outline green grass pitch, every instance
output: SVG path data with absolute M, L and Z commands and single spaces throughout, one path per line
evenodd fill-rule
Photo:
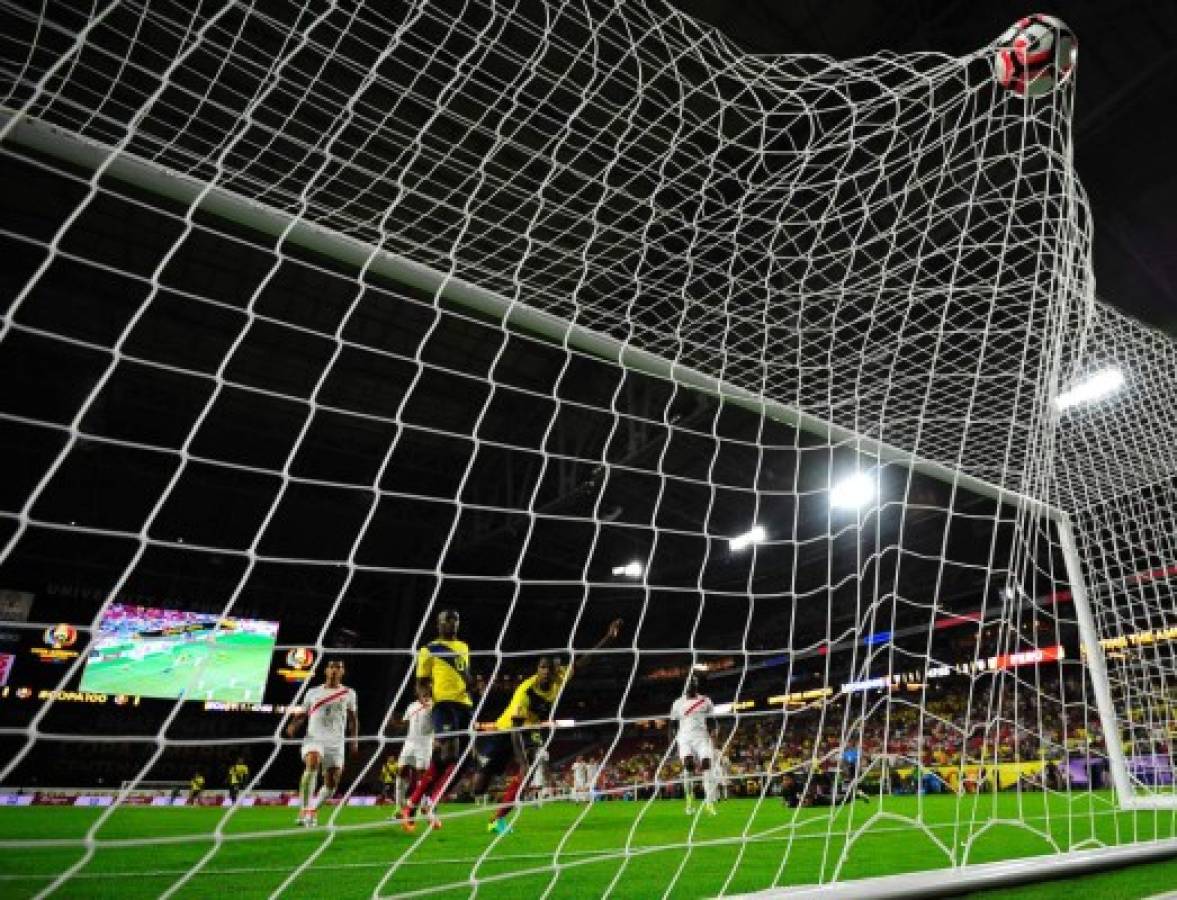
M 842 878 L 893 874 L 944 865 L 944 853 L 928 835 L 958 849 L 973 836 L 969 860 L 983 862 L 1055 852 L 1045 834 L 1061 848 L 1169 837 L 1177 834 L 1175 813 L 1113 812 L 1106 793 L 1073 796 L 896 797 L 848 808 L 831 817 L 828 809 L 787 810 L 776 801 L 731 800 L 721 804 L 718 817 L 687 817 L 679 801 L 599 803 L 590 808 L 560 802 L 523 810 L 513 833 L 496 840 L 485 831 L 486 809 L 462 804 L 449 805 L 444 829 L 407 835 L 386 820 L 392 808 L 342 807 L 334 821 L 341 829 L 294 830 L 294 809 L 267 807 L 238 809 L 228 818 L 217 808 L 126 808 L 115 811 L 98 831 L 95 855 L 53 896 L 128 900 L 160 896 L 212 850 L 203 869 L 182 887 L 176 897 L 246 900 L 271 896 L 301 863 L 315 859 L 283 892 L 290 897 L 369 897 L 393 864 L 400 864 L 383 887 L 382 894 L 431 890 L 430 897 L 469 897 L 471 876 L 480 879 L 479 898 L 537 897 L 553 882 L 552 898 L 598 897 L 612 884 L 612 896 L 690 898 L 814 882 L 833 875 L 849 833 L 867 826 L 842 864 Z M 34 896 L 83 855 L 80 840 L 99 817 L 98 809 L 33 807 L 0 809 L 0 896 L 13 899 Z M 1058 882 L 1004 893 L 1010 897 L 1142 897 L 1177 885 L 1177 864 L 1165 863 L 1080 879 L 1069 889 Z M 221 822 L 224 840 L 217 847 L 209 837 Z M 1036 830 L 994 822 L 1024 820 Z M 897 817 L 918 817 L 928 832 Z
M 173 699 L 187 692 L 187 698 L 195 700 L 217 700 L 227 702 L 261 702 L 275 641 L 273 636 L 249 633 L 219 633 L 211 645 L 203 641 L 178 641 L 166 652 L 152 654 L 139 661 L 122 659 L 88 663 L 83 675 L 80 690 L 111 694 L 126 694 Z

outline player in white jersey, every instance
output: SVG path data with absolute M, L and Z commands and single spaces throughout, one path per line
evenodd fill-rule
M 533 763 L 529 787 L 539 805 L 543 805 L 544 800 L 551 797 L 550 778 L 550 757 L 547 749 L 541 746 L 536 753 Z
M 714 749 L 708 725 L 710 716 L 715 712 L 711 699 L 700 693 L 697 679 L 692 674 L 687 681 L 684 695 L 674 701 L 670 714 L 672 732 L 683 767 L 683 783 L 687 814 L 694 813 L 694 779 L 696 768 L 701 771 L 704 789 L 704 811 L 712 815 L 716 814 L 715 803 L 718 791 L 717 779 L 713 765 Z
M 717 793 L 719 798 L 725 800 L 729 799 L 729 787 L 732 771 L 732 765 L 725 749 L 721 749 L 715 761 L 716 773 L 716 778 L 718 789 Z
M 300 782 L 300 809 L 298 825 L 315 826 L 318 807 L 333 795 L 338 786 L 344 760 L 344 746 L 349 738 L 352 756 L 358 754 L 358 726 L 356 693 L 343 685 L 344 663 L 336 658 L 326 663 L 324 684 L 309 689 L 304 696 L 303 711 L 294 715 L 287 728 L 287 737 L 294 738 L 303 721 L 307 721 L 307 730 L 301 748 L 305 769 Z M 315 794 L 315 784 L 321 770 L 325 785 Z
M 586 802 L 591 799 L 590 788 L 590 766 L 583 756 L 578 756 L 572 765 L 571 769 L 573 778 L 572 799 L 578 802 Z
M 427 769 L 432 758 L 434 738 L 434 728 L 432 718 L 432 699 L 428 690 L 417 686 L 417 698 L 405 709 L 404 718 L 408 725 L 407 734 L 398 759 L 398 769 L 396 783 L 396 802 L 398 811 L 405 805 L 406 795 L 411 788 L 411 783 Z

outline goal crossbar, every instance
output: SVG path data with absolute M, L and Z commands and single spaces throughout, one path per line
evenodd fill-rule
M 199 200 L 200 209 L 269 236 L 285 235 L 289 242 L 349 266 L 366 267 L 379 276 L 439 296 L 452 303 L 574 349 L 648 375 L 663 378 L 828 440 L 853 446 L 861 455 L 904 466 L 934 479 L 1023 510 L 1057 519 L 1063 511 L 1042 500 L 991 482 L 847 428 L 774 399 L 767 398 L 706 373 L 642 349 L 400 255 L 319 226 L 272 207 L 201 182 L 123 151 L 107 165 L 104 173 L 133 186 L 188 205 Z M 25 116 L 15 117 L 12 111 L 0 110 L 0 132 L 9 127 L 8 140 L 89 170 L 101 165 L 117 150 L 102 143 Z

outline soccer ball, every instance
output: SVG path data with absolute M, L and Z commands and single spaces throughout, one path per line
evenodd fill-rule
M 1074 69 L 1077 53 L 1077 41 L 1072 31 L 1060 19 L 1044 14 L 1034 14 L 1020 19 L 997 39 L 993 60 L 994 73 L 997 83 L 1020 97 L 1038 97 L 1049 93 L 1067 81 Z

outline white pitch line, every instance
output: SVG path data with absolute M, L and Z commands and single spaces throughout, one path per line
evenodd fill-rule
M 175 877 L 187 873 L 188 869 L 158 869 L 160 870 L 79 872 L 70 879 Z M 807 825 L 824 821 L 824 817 L 815 817 L 791 823 L 783 823 L 754 836 L 742 839 L 743 843 L 769 843 L 785 840 L 784 831 L 805 829 Z M 201 876 L 232 876 L 253 873 L 281 873 L 291 871 L 297 864 L 286 866 L 258 866 L 206 869 Z M 396 860 L 341 863 L 312 866 L 310 872 L 339 871 L 390 867 Z M 871 836 L 893 833 L 909 833 L 913 827 L 930 830 L 950 830 L 955 827 L 953 823 L 930 824 L 913 822 L 911 826 L 899 826 L 869 830 L 866 834 Z M 420 860 L 405 860 L 400 866 L 470 865 L 480 857 L 457 857 Z M 625 847 L 597 850 L 563 851 L 560 856 L 586 859 L 590 857 L 621 857 L 625 855 Z M 552 859 L 553 853 L 519 853 L 494 856 L 490 861 L 499 862 Z M 13 873 L 0 875 L 0 882 L 45 880 L 56 876 L 49 873 Z M 651 852 L 663 852 L 687 846 L 685 843 L 656 845 L 637 848 L 644 855 Z M 693 843 L 694 847 L 729 844 L 741 840 L 733 837 L 721 837 L 713 840 Z M 821 840 L 829 837 L 824 831 L 810 834 L 795 834 L 793 840 Z M 1033 822 L 1047 817 L 1030 817 L 1023 821 Z M 1166 895 L 1162 900 L 1177 900 Z
M 189 871 L 185 868 L 132 871 L 106 871 L 82 872 L 75 875 L 70 879 L 136 878 L 169 877 L 185 874 Z M 201 876 L 226 876 L 256 873 L 275 873 L 288 872 L 297 867 L 297 863 L 286 866 L 256 866 L 210 869 L 203 870 Z M 395 861 L 372 861 L 368 862 L 338 863 L 311 867 L 310 872 L 376 868 L 386 868 Z M 466 865 L 474 863 L 478 857 L 463 858 L 437 858 L 426 860 L 408 860 L 401 864 L 407 866 Z M 32 874 L 19 873 L 15 874 L 0 874 L 0 882 L 13 881 L 42 880 L 55 877 L 52 873 Z M 524 853 L 492 857 L 492 862 L 551 858 L 551 854 L 538 853 Z M 611 850 L 567 851 L 561 855 L 583 857 L 616 855 L 617 851 Z

